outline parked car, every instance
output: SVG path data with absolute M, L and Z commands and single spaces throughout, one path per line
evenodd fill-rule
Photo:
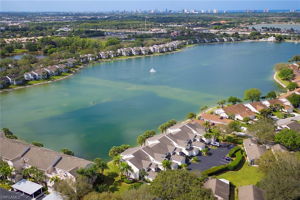
M 232 159 L 231 158 L 226 156 L 226 157 L 223 158 L 227 161 L 232 161 Z
M 219 147 L 220 145 L 220 143 L 218 142 L 212 142 L 211 145 Z

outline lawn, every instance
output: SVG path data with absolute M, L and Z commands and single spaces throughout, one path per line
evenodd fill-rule
M 259 171 L 257 167 L 249 166 L 247 162 L 245 162 L 242 167 L 242 168 L 237 171 L 230 171 L 217 176 L 217 178 L 223 178 L 230 181 L 231 183 L 237 187 L 247 185 L 254 184 L 254 185 L 258 183 L 263 177 L 264 176 L 262 172 Z
M 278 72 L 275 72 L 275 76 L 277 79 L 278 80 L 283 84 L 286 86 L 291 82 L 284 80 L 283 80 L 278 76 Z

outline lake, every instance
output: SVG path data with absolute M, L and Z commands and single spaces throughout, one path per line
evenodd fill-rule
M 164 122 L 170 119 L 182 120 L 188 112 L 198 112 L 203 105 L 215 105 L 217 101 L 232 95 L 242 97 L 245 89 L 252 88 L 259 88 L 263 93 L 278 89 L 277 84 L 272 80 L 274 63 L 285 62 L 300 51 L 300 44 L 288 43 L 242 42 L 240 43 L 214 44 L 201 45 L 185 49 L 180 52 L 164 55 L 123 60 L 89 66 L 70 78 L 49 84 L 27 88 L 0 94 L 1 102 L 1 112 L 0 127 L 8 127 L 18 136 L 27 141 L 37 141 L 43 143 L 46 147 L 56 150 L 68 148 L 74 151 L 76 155 L 90 159 L 97 157 L 108 159 L 107 152 L 113 145 L 128 144 L 134 145 L 138 135 L 149 129 L 155 129 Z M 157 73 L 148 73 L 151 68 L 155 69 Z

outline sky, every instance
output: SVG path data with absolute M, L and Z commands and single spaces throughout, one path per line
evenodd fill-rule
M 268 8 L 273 10 L 284 9 L 300 9 L 300 0 L 251 0 L 253 1 L 245 0 L 165 0 L 161 1 L 157 0 L 0 0 L 0 9 L 2 12 L 11 11 L 37 12 L 54 11 L 61 12 L 65 11 L 70 12 L 99 12 L 106 11 L 125 10 L 129 11 L 136 10 L 150 10 L 154 9 L 163 10 L 167 9 L 171 10 L 194 9 L 200 10 L 202 9 L 206 10 L 210 9 L 227 10 L 260 10 Z

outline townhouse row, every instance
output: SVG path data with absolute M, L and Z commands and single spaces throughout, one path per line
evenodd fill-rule
M 23 85 L 26 81 L 39 80 L 47 79 L 53 76 L 57 76 L 63 74 L 61 73 L 65 73 L 70 72 L 70 69 L 74 67 L 76 64 L 76 59 L 71 58 L 64 61 L 59 61 L 64 64 L 61 64 L 53 65 L 36 69 L 32 71 L 24 73 L 23 76 L 17 75 L 11 75 L 3 77 L 0 78 L 0 89 L 6 87 L 10 85 Z
M 48 178 L 47 182 L 48 186 L 52 186 L 53 183 L 50 180 L 51 177 L 57 177 L 61 179 L 69 179 L 75 181 L 76 171 L 81 168 L 85 168 L 91 165 L 92 163 L 91 161 L 57 152 L 49 149 L 32 145 L 19 140 L 9 139 L 4 136 L 4 134 L 0 134 L 0 158 L 8 163 L 12 167 L 17 171 L 33 166 L 44 172 L 44 173 Z M 16 181 L 18 181 L 18 177 L 15 177 Z
M 255 119 L 256 115 L 260 113 L 263 109 L 266 109 L 272 106 L 280 106 L 284 112 L 290 113 L 293 112 L 293 107 L 291 103 L 285 98 L 281 98 L 277 99 L 265 100 L 261 101 L 242 104 L 238 104 L 232 105 L 217 109 L 214 112 L 215 114 L 220 116 L 220 117 L 228 119 L 231 118 L 235 120 L 242 120 L 246 118 L 253 119 Z
M 206 143 L 212 142 L 208 139 L 204 138 L 205 132 L 205 128 L 200 125 L 197 121 L 191 121 L 193 122 L 188 122 L 177 124 L 167 129 L 166 133 L 162 134 L 156 135 L 146 140 L 145 145 L 128 149 L 121 154 L 122 160 L 127 163 L 132 168 L 132 172 L 129 173 L 129 177 L 135 179 L 139 179 L 141 171 L 146 171 L 148 175 L 146 177 L 148 180 L 153 181 L 159 171 L 164 170 L 163 163 L 164 160 L 168 160 L 171 161 L 171 169 L 177 169 L 181 165 L 187 163 L 187 157 L 194 156 L 198 155 L 200 151 L 206 148 Z

